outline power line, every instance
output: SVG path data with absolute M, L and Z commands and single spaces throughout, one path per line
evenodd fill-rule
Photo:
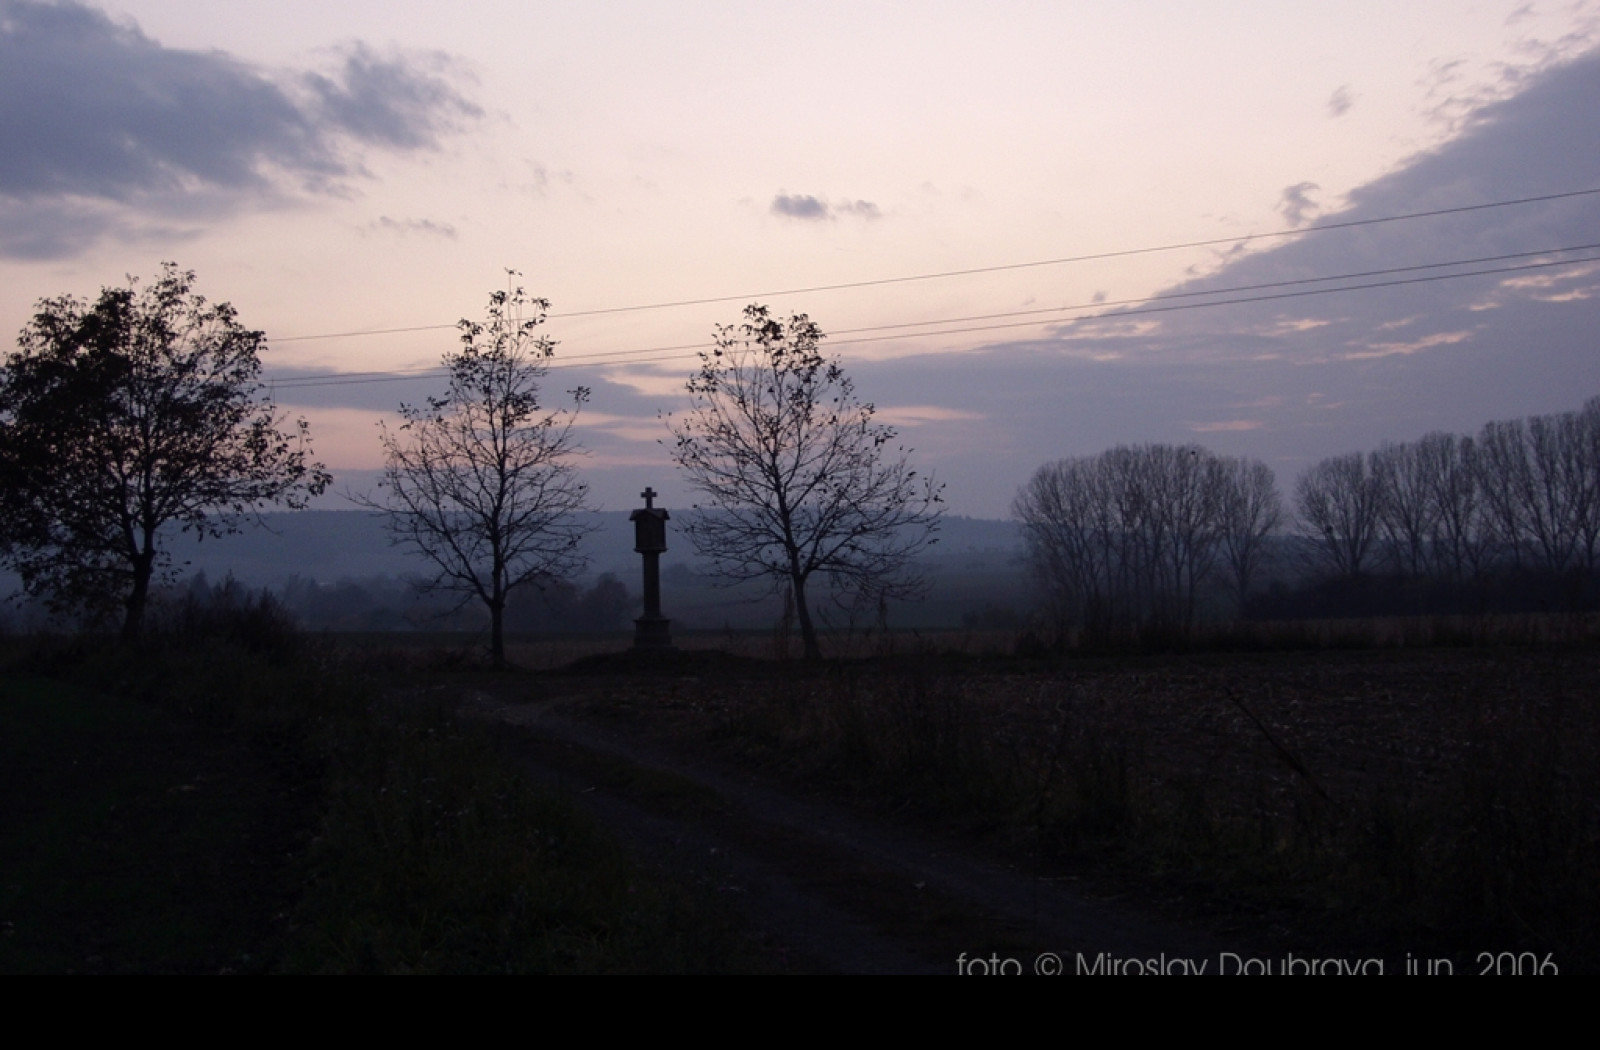
M 703 305 L 760 298 L 880 286 L 1103 260 L 1226 244 L 1243 244 L 1248 242 L 1381 224 L 1600 194 L 1600 187 L 1583 190 L 1360 220 L 1353 220 L 1237 237 L 1216 238 L 1018 263 L 764 292 L 555 314 L 550 317 L 573 317 L 643 311 L 693 305 Z
M 1349 280 L 1446 267 L 1476 265 L 1522 258 L 1600 249 L 1600 243 L 1503 254 L 1469 259 L 1387 268 L 1321 277 L 1314 277 L 1186 292 L 1175 292 L 1121 300 L 1106 300 L 1076 305 L 1003 312 L 924 322 L 911 322 L 840 330 L 835 335 L 845 335 L 863 332 L 1024 316 L 1088 309 L 1100 309 L 1137 304 L 1160 300 L 1192 298 L 1342 280 Z
M 1130 306 L 1107 320 L 1149 314 L 1382 288 L 1533 270 L 1600 260 L 1600 256 L 1561 259 L 1444 274 L 1434 274 L 1307 290 L 1300 286 L 1467 266 L 1558 254 L 1600 250 L 1600 243 L 1581 245 L 1332 275 L 1111 301 L 916 322 L 905 322 L 842 330 L 829 337 L 829 345 L 851 345 L 905 338 L 921 338 L 1043 326 L 1057 322 L 1040 319 L 902 334 L 866 334 L 1027 316 Z M 713 344 L 700 343 L 580 354 L 550 363 L 552 369 L 594 367 L 609 358 L 626 357 L 616 364 L 642 364 L 685 359 Z M 273 381 L 274 388 L 288 389 L 410 380 L 448 375 L 447 368 L 433 366 L 413 370 L 338 374 L 334 376 L 290 376 Z M 1184 300 L 1299 287 L 1299 290 L 1204 301 L 1172 302 Z
M 459 322 L 448 324 L 435 324 L 379 329 L 354 330 L 354 331 L 274 338 L 271 342 L 276 343 L 310 341 L 380 335 L 398 334 L 459 328 Z
M 1600 194 L 1600 187 L 1366 219 L 1343 221 L 1237 237 L 1214 238 L 1008 264 L 778 290 L 549 314 L 550 319 L 608 315 L 783 296 L 881 286 L 1121 258 L 1226 244 L 1244 244 L 1257 240 L 1264 240 L 1546 202 Z M 436 324 L 284 337 L 272 341 L 278 343 L 455 329 L 458 324 Z
M 1383 288 L 1477 276 L 1493 275 L 1599 261 L 1600 256 L 1562 259 L 1522 265 L 1272 294 L 1169 305 L 1150 305 L 1172 300 L 1364 278 L 1371 276 L 1470 265 L 1517 258 L 1600 249 L 1600 244 L 1594 244 L 1379 270 L 1266 283 L 1134 299 L 929 321 L 873 326 L 839 331 L 835 336 L 857 334 L 856 338 L 829 337 L 829 345 L 851 345 L 907 337 L 898 334 L 867 336 L 858 334 L 1038 314 L 1132 305 L 1109 319 L 1147 314 Z M 687 359 L 683 351 L 698 351 L 713 346 L 710 342 L 576 355 L 551 363 L 551 369 L 593 367 L 601 358 L 628 357 L 617 364 L 635 364 Z M 276 383 L 288 387 L 335 385 L 350 383 L 392 381 L 448 374 L 446 369 L 437 366 L 403 372 L 349 373 L 333 377 L 289 377 Z M 911 339 L 1049 325 L 1055 322 L 1035 320 L 915 333 Z M 640 354 L 667 355 L 644 358 Z
M 1377 289 L 1479 276 L 1529 271 L 1586 262 L 1600 262 L 1600 255 L 1581 258 L 1558 260 L 1450 274 L 1439 274 L 1354 285 L 1296 291 L 1212 301 L 1137 307 L 1122 311 L 1106 320 L 1116 320 L 1125 317 L 1312 296 Z M 963 329 L 954 329 L 918 334 L 922 336 L 947 335 L 1045 325 L 1050 322 L 1028 321 Z M 886 335 L 836 341 L 848 344 L 880 341 L 901 337 Z

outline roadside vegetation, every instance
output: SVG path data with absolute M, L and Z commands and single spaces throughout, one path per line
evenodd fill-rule
M 735 672 L 668 686 L 606 680 L 594 688 L 590 712 L 619 724 L 644 723 L 678 744 L 957 838 L 976 851 L 1007 856 L 1047 878 L 1071 877 L 1092 892 L 1136 900 L 1232 934 L 1295 951 L 1387 956 L 1397 969 L 1406 954 L 1450 959 L 1465 974 L 1481 952 L 1533 952 L 1566 973 L 1600 971 L 1600 904 L 1591 875 L 1600 867 L 1600 675 L 1592 628 L 1518 618 L 1478 623 L 1477 644 L 1417 645 L 1423 626 L 1373 623 L 1318 645 L 1309 635 L 1284 632 L 1280 650 L 1021 657 L 923 648 L 889 657 L 841 662 L 815 673 Z
M 628 858 L 592 820 L 524 783 L 484 727 L 455 717 L 454 700 L 486 692 L 534 703 L 559 691 L 569 714 L 603 719 L 715 764 L 730 765 L 963 841 L 968 848 L 1219 931 L 1290 950 L 1446 958 L 1469 973 L 1478 952 L 1531 952 L 1567 973 L 1600 970 L 1600 674 L 1593 621 L 1571 616 L 1349 621 L 1195 637 L 1185 652 L 1033 650 L 1014 632 L 874 640 L 877 652 L 814 666 L 705 654 L 680 666 L 578 656 L 572 641 L 545 660 L 534 643 L 511 644 L 513 663 L 553 670 L 492 672 L 466 650 L 406 636 L 334 642 L 293 633 L 268 598 L 236 593 L 233 607 L 171 609 L 138 653 L 81 639 L 6 643 L 0 743 L 9 838 L 0 858 L 0 972 L 726 972 L 781 968 L 741 933 L 729 901 L 688 890 Z M 741 643 L 770 659 L 771 637 L 682 639 L 721 649 Z M 594 639 L 589 649 L 615 652 L 621 640 Z
M 446 704 L 399 689 L 393 652 L 345 657 L 331 646 L 298 638 L 254 598 L 232 612 L 200 619 L 192 611 L 136 653 L 80 640 L 9 642 L 0 679 L 0 765 L 8 827 L 0 861 L 0 972 L 694 972 L 761 969 L 732 924 L 699 897 L 642 869 L 566 801 L 539 793 L 508 769 L 482 731 L 456 722 Z

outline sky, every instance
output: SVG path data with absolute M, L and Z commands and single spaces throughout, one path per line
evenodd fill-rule
M 0 330 L 19 332 L 41 297 L 93 295 L 175 261 L 270 340 L 265 362 L 279 406 L 310 421 L 316 450 L 347 490 L 368 491 L 381 458 L 377 421 L 442 389 L 428 371 L 510 277 L 553 305 L 544 331 L 559 344 L 546 392 L 592 388 L 578 425 L 596 503 L 626 510 L 647 483 L 673 508 L 693 502 L 660 443 L 701 345 L 752 301 L 812 317 L 864 397 L 942 483 L 951 513 L 1003 518 L 1017 490 L 1042 463 L 1133 442 L 1188 442 L 1270 463 L 1285 485 L 1316 459 L 1501 419 L 1574 409 L 1600 392 L 1600 192 L 1600 93 L 1600 7 L 1593 3 L 768 3 L 273 3 L 136 0 L 108 5 L 0 0 Z

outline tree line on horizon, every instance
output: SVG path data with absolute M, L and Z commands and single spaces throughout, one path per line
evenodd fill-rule
M 1300 476 L 1295 493 L 1300 519 L 1328 570 L 1353 579 L 1377 570 L 1412 578 L 1467 585 L 1504 572 L 1593 576 L 1600 557 L 1600 400 L 1597 396 L 1579 410 L 1485 424 L 1476 437 L 1436 432 L 1409 443 L 1386 443 L 1368 454 L 1354 453 L 1322 460 Z
M 1218 456 L 1199 446 L 1137 445 L 1046 464 L 1023 486 L 1013 504 L 1048 616 L 1061 637 L 1074 631 L 1101 641 L 1128 634 L 1185 635 L 1200 621 L 1263 615 L 1325 615 L 1368 610 L 1486 611 L 1509 607 L 1572 610 L 1592 605 L 1600 562 L 1600 402 L 1597 396 L 1579 410 L 1486 424 L 1475 437 L 1435 432 L 1413 442 L 1389 442 L 1370 452 L 1327 457 L 1302 471 L 1295 484 L 1292 515 L 1287 512 L 1271 470 L 1261 461 Z M 1274 596 L 1262 595 L 1263 569 L 1272 568 Z M 1285 598 L 1290 584 L 1310 596 Z M 1367 599 L 1355 606 L 1346 600 L 1352 592 Z

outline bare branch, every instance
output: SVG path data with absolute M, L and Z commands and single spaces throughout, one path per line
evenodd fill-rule
M 766 580 L 792 591 L 809 659 L 821 656 L 805 591 L 810 578 L 819 573 L 838 589 L 868 601 L 918 595 L 923 583 L 912 567 L 913 558 L 936 538 L 942 487 L 908 467 L 908 450 L 895 445 L 894 428 L 874 422 L 875 407 L 858 399 L 839 362 L 825 359 L 817 349 L 824 333 L 803 314 L 777 321 L 764 306 L 750 305 L 741 325 L 717 328 L 714 348 L 701 354 L 700 370 L 686 383 L 693 407 L 681 418 L 668 417 L 672 457 L 704 498 L 685 528 L 700 553 L 713 561 L 715 573 L 730 581 Z
M 1061 636 L 1081 627 L 1094 640 L 1105 642 L 1124 630 L 1150 628 L 1187 633 L 1197 616 L 1202 588 L 1221 563 L 1243 603 L 1266 536 L 1277 528 L 1282 513 L 1272 473 L 1263 463 L 1218 457 L 1197 446 L 1152 445 L 1113 448 L 1097 456 L 1061 460 L 1041 467 L 1017 495 L 1012 511 L 1022 524 L 1036 580 L 1053 605 Z
M 368 504 L 388 511 L 393 542 L 417 552 L 435 565 L 434 586 L 481 599 L 491 615 L 491 655 L 497 665 L 504 663 L 503 614 L 509 594 L 527 585 L 578 574 L 588 563 L 579 546 L 590 529 L 575 518 L 587 508 L 588 487 L 578 479 L 574 459 L 583 453 L 571 429 L 588 390 L 571 391 L 571 406 L 551 410 L 541 404 L 540 390 L 555 343 L 535 333 L 550 305 L 517 287 L 491 295 L 485 323 L 461 321 L 461 348 L 442 359 L 451 376 L 447 394 L 419 406 L 401 405 L 403 424 L 393 431 L 383 424 L 380 438 L 386 454 L 382 499 Z

